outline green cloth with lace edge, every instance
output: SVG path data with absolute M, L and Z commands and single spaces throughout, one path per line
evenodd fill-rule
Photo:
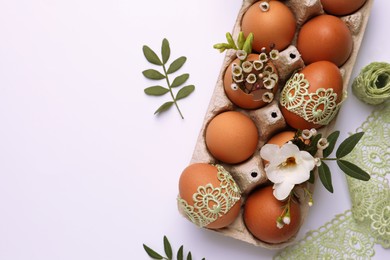
M 359 74 L 354 80 L 352 86 L 352 90 L 356 97 L 367 104 L 376 105 L 380 104 L 384 102 L 390 98 L 390 64 L 385 62 L 373 62 L 363 68 Z
M 347 181 L 352 203 L 352 208 L 341 214 L 335 216 L 333 220 L 316 230 L 308 232 L 305 238 L 296 244 L 286 248 L 275 256 L 274 260 L 291 259 L 371 259 L 375 254 L 374 245 L 379 244 L 384 248 L 390 248 L 390 190 L 388 177 L 390 173 L 390 102 L 385 102 L 373 112 L 356 132 L 365 131 L 364 135 L 353 151 L 348 155 L 347 159 L 371 174 L 371 179 L 367 182 L 360 181 L 347 176 Z

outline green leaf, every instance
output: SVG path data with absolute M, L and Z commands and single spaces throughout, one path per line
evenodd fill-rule
M 155 251 L 144 244 L 143 245 L 144 249 L 149 256 L 154 259 L 164 259 L 161 255 L 156 252 Z
M 253 33 L 250 33 L 246 39 L 244 43 L 243 48 L 242 48 L 247 54 L 248 56 L 252 51 L 252 46 L 253 40 L 254 38 Z
M 183 74 L 175 78 L 172 83 L 171 86 L 173 88 L 177 87 L 183 84 L 188 80 L 189 76 L 189 75 L 190 74 L 187 73 Z
M 149 70 L 145 70 L 142 72 L 145 77 L 149 79 L 156 80 L 160 80 L 165 78 L 165 76 L 158 71 L 153 69 L 147 69 Z
M 170 259 L 172 259 L 173 254 L 172 252 L 172 248 L 169 241 L 165 235 L 163 239 L 164 245 L 164 249 L 166 256 Z
M 179 90 L 176 96 L 176 100 L 182 99 L 188 96 L 194 91 L 195 87 L 194 85 L 190 85 L 186 86 Z
M 243 47 L 245 42 L 245 37 L 242 31 L 241 31 L 238 36 L 237 42 L 237 46 L 239 50 L 242 50 Z
M 327 157 L 332 153 L 338 138 L 340 133 L 340 131 L 336 131 L 332 133 L 327 137 L 327 139 L 329 144 L 327 148 L 323 150 L 323 157 Z
M 192 255 L 190 251 L 187 256 L 187 260 L 192 260 Z
M 159 96 L 166 94 L 168 91 L 169 93 L 169 89 L 156 85 L 158 86 L 152 86 L 145 89 L 144 88 L 144 92 L 148 95 Z
M 165 63 L 169 60 L 170 54 L 170 48 L 168 40 L 164 38 L 162 44 L 161 52 L 162 56 L 162 63 L 165 64 L 167 64 Z
M 331 173 L 329 167 L 323 161 L 320 166 L 318 168 L 319 177 L 321 181 L 324 186 L 329 192 L 333 193 L 333 189 L 331 177 Z
M 311 138 L 310 146 L 307 148 L 307 152 L 309 152 L 312 156 L 316 156 L 314 155 L 316 154 L 318 149 L 317 146 L 318 141 L 321 139 L 322 135 L 323 134 L 319 134 L 315 135 L 315 136 Z
M 170 102 L 166 102 L 157 109 L 154 114 L 161 113 L 167 110 L 172 106 L 174 102 L 172 101 L 168 101 Z
M 183 260 L 183 244 L 179 249 L 177 253 L 177 260 Z
M 350 136 L 342 142 L 336 152 L 336 157 L 338 158 L 342 158 L 347 155 L 351 152 L 362 137 L 364 134 L 364 132 L 360 132 Z
M 345 160 L 338 160 L 337 163 L 341 170 L 346 174 L 353 178 L 365 181 L 367 181 L 370 179 L 370 175 L 359 167 L 352 163 Z
M 213 48 L 217 49 L 221 52 L 223 52 L 227 49 L 231 49 L 229 44 L 225 43 L 216 43 L 218 44 L 214 44 L 213 47 Z
M 172 62 L 168 69 L 167 73 L 170 74 L 175 72 L 181 68 L 184 64 L 186 62 L 187 58 L 183 56 L 182 56 L 178 58 Z
M 230 48 L 238 50 L 237 49 L 237 47 L 232 37 L 231 33 L 227 32 L 229 33 L 226 33 L 226 38 L 228 43 L 230 47 Z
M 160 59 L 157 55 L 152 49 L 145 45 L 143 47 L 143 52 L 146 59 L 151 63 L 157 65 L 162 65 L 162 63 Z

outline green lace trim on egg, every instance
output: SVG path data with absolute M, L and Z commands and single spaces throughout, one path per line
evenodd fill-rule
M 342 102 L 336 103 L 338 97 L 332 88 L 324 89 L 326 88 L 319 88 L 313 93 L 309 93 L 308 90 L 310 85 L 302 73 L 295 73 L 287 82 L 281 93 L 280 104 L 288 110 L 294 113 L 309 122 L 320 125 L 328 125 L 337 113 L 340 107 Z M 344 93 L 344 100 L 346 96 L 346 93 Z
M 204 186 L 199 186 L 196 193 L 193 194 L 193 206 L 183 199 L 179 197 L 178 200 L 180 209 L 183 211 L 188 219 L 199 227 L 205 227 L 219 218 L 229 212 L 229 211 L 241 197 L 241 192 L 239 187 L 228 171 L 227 171 L 220 165 L 215 165 L 218 170 L 217 177 L 220 182 L 220 187 L 214 187 L 210 183 Z

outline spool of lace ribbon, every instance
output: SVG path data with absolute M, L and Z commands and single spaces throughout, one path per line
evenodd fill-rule
M 390 64 L 385 62 L 372 62 L 361 70 L 360 74 L 356 77 L 352 85 L 352 89 L 354 94 L 362 101 L 368 104 L 375 105 L 380 104 L 389 99 L 390 95 Z

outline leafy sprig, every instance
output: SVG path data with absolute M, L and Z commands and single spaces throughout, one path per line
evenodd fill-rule
M 252 45 L 254 37 L 253 33 L 248 34 L 248 35 L 245 39 L 245 37 L 242 31 L 238 35 L 237 41 L 235 42 L 232 37 L 231 33 L 227 32 L 226 35 L 227 43 L 218 43 L 213 46 L 213 47 L 221 52 L 223 52 L 230 49 L 237 50 L 241 50 L 245 51 L 246 54 L 250 54 L 252 51 Z
M 318 167 L 318 172 L 319 178 L 324 187 L 330 192 L 333 193 L 332 177 L 330 169 L 328 165 L 323 161 L 336 161 L 338 166 L 344 173 L 353 178 L 364 181 L 368 181 L 370 179 L 370 175 L 358 166 L 346 160 L 345 157 L 353 150 L 364 134 L 364 132 L 359 132 L 352 135 L 345 139 L 339 146 L 336 151 L 336 158 L 330 158 L 329 156 L 333 151 L 339 136 L 340 132 L 336 131 L 332 133 L 326 138 L 322 138 L 322 134 L 316 134 L 312 135 L 308 138 L 301 138 L 306 134 L 302 134 L 302 130 L 297 132 L 292 142 L 298 146 L 300 150 L 305 150 L 314 156 L 318 152 L 319 146 L 319 142 L 324 142 L 325 148 L 322 149 L 323 158 L 317 158 L 321 161 Z M 312 183 L 313 178 L 308 180 Z
M 163 240 L 165 257 L 163 256 L 143 243 L 143 245 L 144 249 L 149 256 L 153 259 L 157 259 L 162 260 L 160 259 L 169 260 L 173 260 L 173 252 L 171 244 L 166 236 L 164 236 Z M 176 259 L 179 260 L 184 260 L 184 247 L 182 244 L 176 254 Z M 186 256 L 186 260 L 192 260 L 192 255 L 190 251 L 189 251 Z M 202 260 L 205 260 L 205 258 L 202 258 Z
M 151 80 L 166 80 L 167 88 L 160 85 L 155 85 L 144 89 L 145 94 L 153 96 L 161 96 L 170 93 L 172 101 L 168 101 L 163 104 L 156 110 L 154 114 L 158 114 L 168 110 L 173 105 L 175 105 L 182 119 L 184 119 L 183 115 L 178 105 L 177 101 L 181 99 L 185 98 L 191 94 L 195 89 L 195 85 L 187 85 L 180 88 L 175 95 L 173 89 L 181 86 L 189 79 L 189 74 L 185 73 L 178 76 L 171 82 L 168 76 L 178 71 L 185 63 L 187 59 L 184 55 L 176 59 L 168 66 L 167 65 L 168 59 L 169 61 L 171 51 L 169 41 L 164 38 L 162 42 L 161 51 L 161 58 L 149 47 L 145 45 L 143 47 L 143 53 L 148 62 L 161 67 L 163 71 L 161 72 L 155 69 L 147 69 L 142 72 L 145 77 Z

